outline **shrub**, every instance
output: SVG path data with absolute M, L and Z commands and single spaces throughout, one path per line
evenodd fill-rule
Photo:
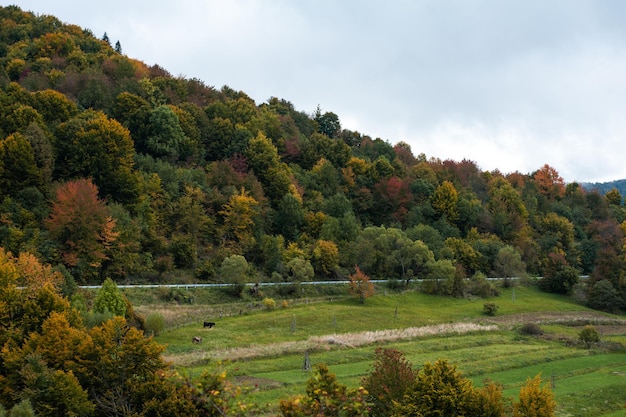
M 545 333 L 544 332 L 538 324 L 534 323 L 525 323 L 520 327 L 519 332 L 520 333 L 524 335 L 542 335 Z
M 158 313 L 152 313 L 147 316 L 145 323 L 145 327 L 146 331 L 155 336 L 159 335 L 163 331 L 165 324 L 164 318 L 162 314 Z
M 578 334 L 579 341 L 583 342 L 589 349 L 593 343 L 598 343 L 600 340 L 600 336 L 597 330 L 592 325 L 588 325 Z
M 281 305 L 282 308 L 285 309 L 289 307 L 289 302 L 286 300 L 282 300 Z
M 495 316 L 497 311 L 500 307 L 494 303 L 490 302 L 488 303 L 484 303 L 483 308 L 483 314 L 490 316 Z
M 262 302 L 265 309 L 269 310 L 273 310 L 276 306 L 276 303 L 274 299 L 270 298 L 264 298 Z

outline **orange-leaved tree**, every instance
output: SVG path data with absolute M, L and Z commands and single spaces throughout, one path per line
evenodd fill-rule
M 103 260 L 108 258 L 107 251 L 119 234 L 114 230 L 116 223 L 110 214 L 109 208 L 104 201 L 98 198 L 98 189 L 88 178 L 70 181 L 58 187 L 56 193 L 56 200 L 52 205 L 50 217 L 46 220 L 46 225 L 51 235 L 61 246 L 62 261 L 68 268 L 72 269 L 81 280 L 85 281 L 97 277 Z
M 355 273 L 349 276 L 350 283 L 349 284 L 349 290 L 350 294 L 358 298 L 360 303 L 364 303 L 366 299 L 374 294 L 374 287 L 370 280 L 368 276 L 362 272 L 358 266 L 355 266 Z

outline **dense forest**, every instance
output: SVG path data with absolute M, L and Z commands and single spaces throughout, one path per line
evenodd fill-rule
M 431 159 L 403 142 L 394 143 L 342 128 L 338 114 L 318 108 L 310 114 L 296 109 L 288 100 L 272 97 L 262 104 L 227 86 L 217 89 L 201 80 L 173 76 L 166 70 L 123 55 L 122 45 L 51 16 L 38 15 L 10 6 L 0 8 L 0 342 L 0 403 L 5 407 L 35 407 L 38 415 L 217 415 L 216 409 L 234 399 L 225 397 L 223 376 L 208 374 L 193 383 L 170 371 L 161 357 L 163 347 L 141 334 L 141 319 L 115 290 L 114 283 L 227 282 L 242 291 L 247 283 L 266 281 L 302 282 L 315 279 L 338 280 L 353 275 L 394 280 L 399 285 L 414 279 L 424 279 L 422 291 L 452 296 L 489 295 L 494 290 L 485 277 L 534 279 L 546 291 L 571 294 L 594 308 L 616 312 L 626 308 L 625 252 L 626 210 L 617 188 L 603 194 L 576 183 L 567 184 L 548 163 L 531 173 L 483 171 L 473 162 Z M 105 283 L 93 301 L 75 297 L 76 285 Z M 114 313 L 115 319 L 99 321 L 92 315 Z M 320 367 L 321 378 L 332 378 Z
M 614 310 L 624 307 L 626 290 L 624 277 L 626 212 L 617 188 L 602 194 L 575 183 L 567 184 L 548 163 L 531 173 L 483 171 L 472 161 L 442 160 L 415 153 L 408 144 L 390 142 L 342 128 L 338 115 L 318 108 L 311 114 L 296 110 L 289 101 L 273 97 L 258 105 L 244 93 L 225 86 L 218 90 L 200 80 L 171 76 L 165 69 L 124 56 L 119 40 L 113 48 L 106 34 L 100 39 L 87 30 L 11 6 L 0 9 L 0 101 L 0 246 L 15 256 L 27 253 L 63 272 L 66 280 L 81 284 L 99 284 L 107 278 L 123 283 L 300 281 L 345 278 L 358 267 L 367 277 L 405 280 L 424 278 L 433 280 L 427 291 L 459 296 L 477 289 L 464 278 L 539 276 L 544 290 L 565 293 L 575 290 L 598 308 Z M 577 286 L 579 275 L 590 276 L 586 287 Z

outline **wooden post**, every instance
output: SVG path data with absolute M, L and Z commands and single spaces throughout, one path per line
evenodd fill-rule
M 305 352 L 305 356 L 303 365 L 302 370 L 305 371 L 310 371 L 311 369 L 311 364 L 309 356 L 309 352 L 307 349 Z

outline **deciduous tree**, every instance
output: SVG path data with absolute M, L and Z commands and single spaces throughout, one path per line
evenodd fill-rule
M 98 189 L 90 180 L 82 179 L 67 182 L 58 187 L 56 193 L 56 200 L 52 205 L 50 217 L 46 220 L 46 225 L 52 236 L 60 244 L 62 251 L 62 261 L 69 268 L 75 271 L 83 282 L 96 277 L 103 260 L 107 258 L 107 251 L 111 244 L 116 238 L 115 223 L 104 201 L 98 198 Z
M 372 370 L 363 378 L 362 383 L 363 388 L 367 391 L 366 399 L 370 405 L 370 415 L 373 417 L 386 417 L 392 415 L 394 403 L 402 401 L 404 395 L 414 382 L 417 375 L 417 370 L 413 368 L 411 363 L 406 358 L 402 352 L 392 348 L 377 348 L 375 352 L 375 356 Z
M 98 187 L 101 196 L 110 197 L 117 202 L 128 203 L 135 202 L 138 196 L 138 183 L 133 171 L 135 150 L 128 130 L 116 121 L 107 117 L 104 113 L 90 110 L 82 113 L 66 122 L 59 125 L 56 131 L 56 140 L 54 144 L 57 156 L 55 167 L 55 176 L 62 179 L 91 178 Z
M 358 266 L 355 266 L 355 272 L 349 276 L 349 290 L 350 294 L 358 299 L 361 304 L 363 304 L 367 298 L 371 297 L 374 293 L 374 286 L 371 282 L 368 276 L 363 273 Z

